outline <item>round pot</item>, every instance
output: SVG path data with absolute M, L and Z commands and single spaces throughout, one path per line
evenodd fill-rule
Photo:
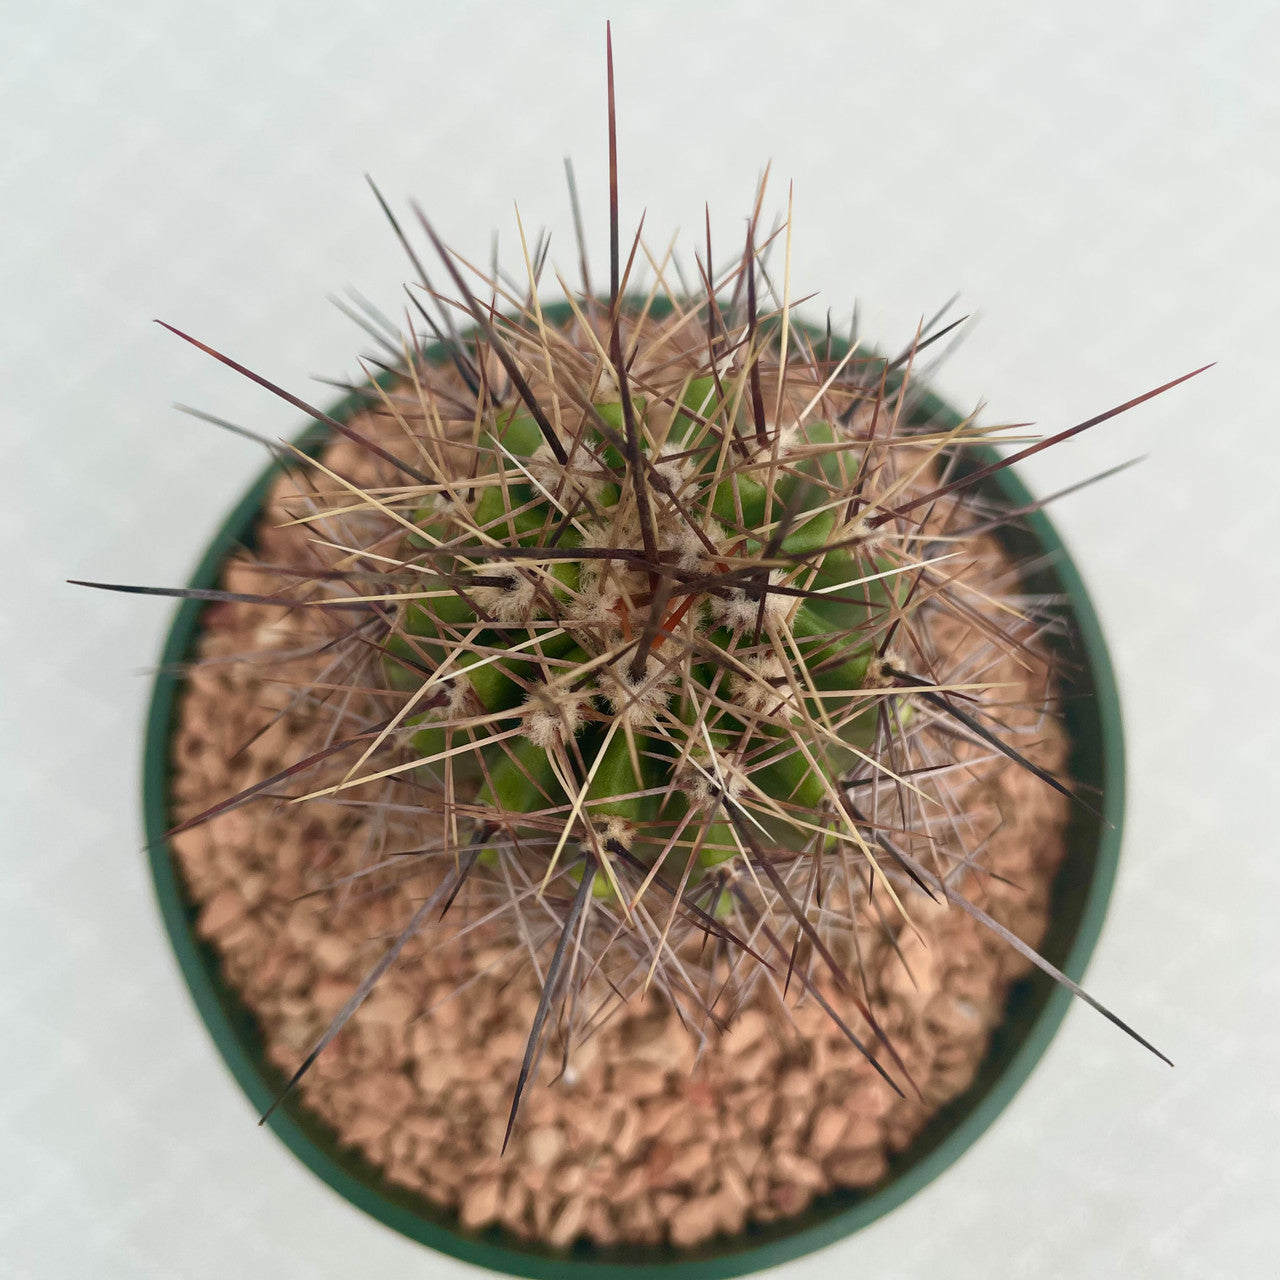
M 954 1163 L 1006 1107 L 1044 1052 L 1070 1004 L 1069 993 L 1040 972 L 1014 985 L 1002 1021 L 971 1089 L 936 1114 L 908 1149 L 892 1160 L 889 1175 L 873 1189 L 828 1193 L 798 1216 L 689 1249 L 624 1246 L 606 1249 L 580 1244 L 566 1251 L 523 1241 L 498 1228 L 464 1231 L 450 1213 L 384 1180 L 381 1173 L 290 1098 L 276 1109 L 268 1125 L 307 1167 L 353 1204 L 406 1236 L 477 1266 L 519 1276 L 589 1280 L 656 1275 L 682 1280 L 737 1276 L 791 1260 L 841 1239 L 891 1211 Z M 1103 819 L 1072 805 L 1065 857 L 1053 885 L 1051 922 L 1040 953 L 1078 982 L 1101 930 L 1116 871 L 1124 797 L 1123 745 L 1118 694 L 1101 629 L 1076 567 L 1046 516 L 1034 512 L 1000 535 L 1013 554 L 1039 553 L 1041 566 L 1025 580 L 1029 590 L 1062 596 L 1071 635 L 1061 643 L 1074 658 L 1074 673 L 1064 689 L 1064 722 L 1071 739 L 1070 777 L 1094 794 Z M 173 825 L 169 793 L 171 742 L 182 681 L 174 672 L 194 655 L 204 604 L 189 599 L 181 602 L 164 645 L 148 716 L 143 767 L 143 802 L 151 871 L 169 938 L 195 1002 L 223 1059 L 256 1109 L 262 1113 L 281 1094 L 286 1078 L 267 1062 L 257 1021 L 223 979 L 217 954 L 195 931 L 196 909 L 188 897 L 164 835 Z M 249 545 L 265 493 L 278 467 L 268 467 L 218 529 L 189 582 L 193 588 L 216 588 L 224 561 L 235 547 Z M 989 477 L 978 490 L 1020 507 L 1032 498 L 1011 470 Z M 950 429 L 961 416 L 929 394 L 918 399 L 913 415 Z M 296 442 L 309 453 L 319 450 L 328 431 L 313 425 Z M 357 394 L 332 407 L 331 416 L 345 422 L 365 403 Z M 995 458 L 992 450 L 965 449 L 965 468 L 975 468 Z M 553 321 L 567 316 L 566 308 L 546 308 Z

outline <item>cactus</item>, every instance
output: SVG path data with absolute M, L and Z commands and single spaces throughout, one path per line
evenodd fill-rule
M 559 827 L 545 874 L 554 874 L 570 842 L 592 866 L 597 897 L 621 900 L 620 864 L 674 873 L 693 886 L 744 850 L 735 815 L 766 831 L 773 842 L 813 843 L 817 814 L 833 804 L 828 780 L 846 775 L 874 744 L 877 702 L 888 683 L 876 645 L 896 615 L 892 584 L 904 576 L 898 563 L 864 557 L 839 544 L 856 460 L 829 422 L 798 421 L 786 435 L 748 430 L 743 411 L 744 379 L 725 368 L 718 376 L 676 366 L 625 412 L 621 400 L 595 400 L 575 425 L 545 438 L 528 412 L 504 411 L 480 437 L 476 474 L 465 496 L 440 492 L 415 512 L 422 552 L 434 571 L 419 599 L 401 604 L 386 641 L 388 679 L 436 706 L 411 716 L 413 748 L 450 808 L 466 785 L 478 781 L 480 862 L 493 862 L 492 838 L 536 840 L 539 815 Z M 494 734 L 455 748 L 458 722 L 487 716 Z M 630 475 L 621 452 L 634 449 L 642 463 Z M 760 590 L 762 580 L 796 593 Z
M 611 95 L 612 258 L 609 296 L 583 291 L 555 316 L 539 300 L 540 250 L 532 253 L 523 298 L 496 277 L 482 282 L 501 301 L 485 305 L 424 217 L 422 223 L 458 289 L 453 307 L 416 306 L 440 341 L 429 358 L 416 331 L 401 341 L 399 365 L 368 392 L 391 431 L 376 440 L 279 392 L 387 465 L 396 483 L 368 490 L 324 472 L 339 496 L 309 519 L 370 518 L 374 532 L 346 553 L 312 599 L 366 609 L 370 625 L 344 636 L 339 665 L 352 691 L 376 687 L 389 714 L 372 729 L 332 747 L 360 753 L 339 782 L 302 792 L 303 800 L 382 783 L 411 784 L 427 830 L 437 831 L 432 893 L 298 1069 L 294 1084 L 416 932 L 468 890 L 503 912 L 544 978 L 506 1132 L 556 1016 L 568 1043 L 588 1033 L 604 1004 L 652 985 L 699 1020 L 724 1023 L 761 971 L 781 972 L 824 1006 L 896 1090 L 911 1082 L 863 991 L 855 938 L 866 905 L 907 918 L 912 893 L 951 903 L 1005 932 L 955 887 L 963 820 L 938 799 L 946 762 L 921 749 L 922 735 L 942 729 L 1014 760 L 1066 795 L 1072 788 L 1028 759 L 984 702 L 981 674 L 952 674 L 929 640 L 936 618 L 974 614 L 948 563 L 973 551 L 973 536 L 999 523 L 974 486 L 997 469 L 1171 387 L 1174 381 L 994 464 L 956 470 L 965 449 L 994 436 L 970 420 L 945 429 L 912 416 L 918 354 L 941 334 L 922 333 L 899 360 L 883 359 L 793 321 L 787 284 L 775 295 L 752 218 L 740 259 L 714 277 L 708 236 L 701 294 L 664 287 L 664 264 L 649 294 L 632 293 L 621 264 Z M 1033 653 L 1042 618 L 1026 601 L 1007 604 L 1004 625 L 984 618 L 994 652 Z M 851 995 L 865 1022 L 864 1041 L 826 1001 L 832 984 Z M 460 309 L 475 327 L 460 337 L 449 316 Z M 583 997 L 597 979 L 606 985 L 594 1004 Z

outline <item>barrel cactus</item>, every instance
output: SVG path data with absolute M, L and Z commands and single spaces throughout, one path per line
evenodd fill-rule
M 747 423 L 748 377 L 725 368 L 716 375 L 677 362 L 630 403 L 597 398 L 545 433 L 528 411 L 501 411 L 479 437 L 476 472 L 464 493 L 446 486 L 415 512 L 413 543 L 432 572 L 401 606 L 388 638 L 387 674 L 394 684 L 411 690 L 412 742 L 451 810 L 473 786 L 478 859 L 493 862 L 492 841 L 546 848 L 547 874 L 565 860 L 591 863 L 597 897 L 631 902 L 621 869 L 657 871 L 699 887 L 714 868 L 747 851 L 754 832 L 804 849 L 859 838 L 835 783 L 868 756 L 887 686 L 881 649 L 895 616 L 894 581 L 905 573 L 900 562 L 869 556 L 851 534 L 846 512 L 859 458 L 847 434 L 813 417 L 757 432 Z
M 376 439 L 279 392 L 389 469 L 387 483 L 367 488 L 318 463 L 334 498 L 311 513 L 312 521 L 369 518 L 362 544 L 320 543 L 341 553 L 316 580 L 313 602 L 368 611 L 368 623 L 336 639 L 329 683 L 389 711 L 376 726 L 324 751 L 359 751 L 340 779 L 293 798 L 321 798 L 385 781 L 408 784 L 429 840 L 431 892 L 300 1065 L 296 1083 L 418 931 L 462 898 L 523 942 L 542 981 L 506 1134 L 555 1018 L 566 1050 L 590 1033 L 607 1004 L 653 986 L 701 1027 L 731 1022 L 738 1001 L 764 971 L 818 1002 L 896 1090 L 911 1078 L 876 1019 L 859 965 L 858 932 L 870 912 L 906 920 L 920 894 L 972 913 L 1081 996 L 1085 994 L 962 895 L 966 815 L 952 811 L 942 777 L 973 757 L 939 758 L 946 737 L 1010 758 L 1065 795 L 1072 788 L 1023 753 L 986 697 L 981 662 L 957 670 L 933 634 L 939 618 L 975 619 L 994 653 L 1038 659 L 1046 611 L 1014 594 L 980 615 L 959 567 L 1002 517 L 974 487 L 992 471 L 1149 398 L 1156 390 L 997 462 L 960 466 L 967 449 L 992 437 L 970 420 L 942 424 L 915 413 L 917 355 L 938 335 L 925 331 L 896 360 L 793 321 L 787 283 L 774 289 L 752 219 L 741 256 L 716 276 L 708 236 L 700 289 L 665 287 L 664 262 L 649 293 L 628 292 L 632 263 L 621 266 L 611 100 L 612 257 L 608 295 L 585 288 L 555 309 L 539 300 L 541 251 L 530 253 L 523 295 L 496 275 L 477 286 L 422 218 L 457 290 L 444 306 L 398 221 L 387 211 L 421 278 L 414 304 L 439 341 L 411 331 L 367 397 L 388 430 Z M 319 755 L 183 824 L 187 828 L 312 768 Z M 827 998 L 836 987 L 859 1018 L 846 1020 Z M 266 380 L 206 347 L 206 351 L 275 391 Z

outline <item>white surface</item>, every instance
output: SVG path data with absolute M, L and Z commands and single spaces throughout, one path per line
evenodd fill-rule
M 1144 451 L 1145 465 L 1065 503 L 1055 514 L 1095 595 L 1114 649 L 1129 720 L 1131 804 L 1120 883 L 1087 984 L 1178 1061 L 1172 1073 L 1081 1007 L 1011 1108 L 964 1160 L 907 1206 L 851 1240 L 773 1273 L 782 1278 L 1156 1277 L 1235 1280 L 1274 1275 L 1278 956 L 1273 811 L 1278 437 L 1273 365 L 1280 329 L 1279 14 L 1265 2 L 1033 5 L 1029 4 L 614 5 L 625 226 L 645 207 L 654 244 L 682 224 L 696 238 L 709 199 L 724 255 L 738 239 L 759 166 L 773 158 L 775 207 L 796 180 L 795 284 L 845 316 L 859 296 L 867 333 L 895 346 L 954 291 L 983 317 L 937 381 L 961 405 L 988 396 L 989 417 L 1060 427 L 1215 358 L 1211 373 L 1027 467 L 1043 492 Z M 323 298 L 353 283 L 394 311 L 407 270 L 360 177 L 368 168 L 393 200 L 419 195 L 448 240 L 483 259 L 494 227 L 517 264 L 513 198 L 530 228 L 549 223 L 566 275 L 575 271 L 560 158 L 575 157 L 599 273 L 605 266 L 603 9 L 590 4 L 218 3 L 8 5 L 0 18 L 0 308 L 5 485 L 0 537 L 11 559 L 3 618 L 5 873 L 0 879 L 0 1277 L 460 1277 L 475 1271 L 397 1237 L 336 1198 L 259 1129 L 197 1020 L 162 937 L 139 847 L 138 765 L 146 680 L 171 612 L 165 602 L 92 594 L 61 585 L 66 576 L 170 584 L 183 581 L 213 525 L 261 463 L 255 448 L 172 412 L 177 399 L 273 433 L 293 431 L 298 416 L 149 323 L 163 315 L 307 397 L 310 373 L 352 372 L 362 338 Z

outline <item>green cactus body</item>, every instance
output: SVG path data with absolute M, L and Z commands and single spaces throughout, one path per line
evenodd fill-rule
M 408 718 L 409 746 L 437 776 L 448 752 L 454 779 L 468 781 L 494 841 L 531 839 L 555 830 L 604 861 L 619 851 L 693 884 L 741 851 L 734 822 L 747 818 L 776 844 L 809 847 L 818 815 L 831 809 L 832 789 L 873 743 L 878 705 L 864 688 L 879 636 L 900 600 L 892 561 L 851 550 L 840 501 L 859 462 L 856 448 L 828 421 L 801 422 L 783 445 L 761 450 L 743 421 L 744 390 L 727 377 L 687 377 L 664 413 L 660 400 L 638 395 L 631 402 L 662 571 L 634 567 L 644 544 L 636 479 L 626 467 L 628 422 L 621 399 L 596 402 L 562 443 L 569 462 L 556 462 L 540 424 L 524 409 L 501 411 L 477 437 L 477 462 L 465 500 L 436 498 L 419 507 L 412 547 L 434 550 L 422 598 L 403 603 L 385 643 L 384 671 L 393 688 L 434 693 L 432 709 Z M 758 590 L 760 581 L 797 587 L 794 598 Z M 610 897 L 609 879 L 597 871 L 596 895 Z

